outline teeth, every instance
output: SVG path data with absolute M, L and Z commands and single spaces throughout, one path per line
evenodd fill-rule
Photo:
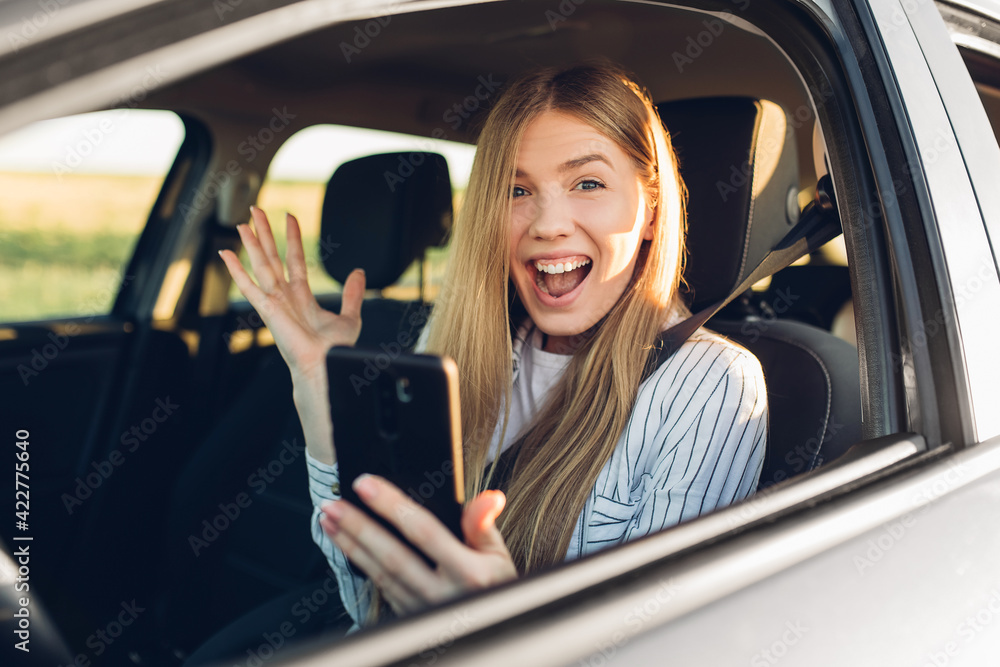
M 590 263 L 590 259 L 588 259 L 571 262 L 552 264 L 544 264 L 539 261 L 535 261 L 535 268 L 540 272 L 552 274 L 556 274 L 574 270 Z

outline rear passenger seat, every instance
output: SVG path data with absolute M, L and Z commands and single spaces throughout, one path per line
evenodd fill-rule
M 225 625 L 263 603 L 323 579 L 328 566 L 311 539 L 309 525 L 311 506 L 307 489 L 303 435 L 292 400 L 292 385 L 287 367 L 276 348 L 266 352 L 254 375 L 217 423 L 176 480 L 170 501 L 163 545 L 162 587 L 155 607 L 160 636 L 172 637 L 171 650 L 185 655 Z M 354 267 L 365 268 L 368 288 L 379 290 L 395 283 L 413 260 L 421 258 L 427 248 L 443 244 L 451 218 L 452 196 L 447 164 L 442 156 L 431 153 L 407 153 L 405 158 L 415 171 L 403 180 L 386 178 L 400 163 L 400 153 L 369 156 L 343 164 L 329 181 L 322 210 L 321 255 L 325 269 L 341 284 Z M 424 321 L 421 301 L 410 302 L 367 298 L 362 307 L 363 324 L 358 346 L 387 349 L 412 345 Z M 307 606 L 298 614 L 286 607 L 283 619 L 295 623 L 305 617 Z M 323 307 L 339 310 L 339 297 Z

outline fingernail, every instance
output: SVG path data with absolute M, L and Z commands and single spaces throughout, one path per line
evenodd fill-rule
M 369 500 L 375 496 L 377 491 L 377 484 L 368 473 L 361 475 L 354 480 L 353 487 L 356 493 L 365 500 Z
M 255 206 L 251 204 L 249 207 L 249 208 L 251 215 L 252 215 L 256 208 Z
M 219 256 L 222 257 L 222 255 L 223 251 L 221 249 L 217 251 Z
M 323 515 L 321 522 L 327 534 L 331 536 L 336 535 L 339 531 L 339 525 L 334 521 L 330 519 L 328 515 Z

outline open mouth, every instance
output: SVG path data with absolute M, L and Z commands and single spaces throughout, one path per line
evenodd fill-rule
M 593 268 L 591 258 L 580 255 L 575 255 L 569 257 L 547 260 L 536 260 L 528 262 L 529 273 L 533 272 L 533 278 L 540 291 L 545 294 L 557 299 L 573 291 L 583 283 Z

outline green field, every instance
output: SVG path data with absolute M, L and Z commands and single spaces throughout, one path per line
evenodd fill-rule
M 0 321 L 11 322 L 108 313 L 118 290 L 124 269 L 157 194 L 161 179 L 157 177 L 79 174 L 62 176 L 0 172 Z M 284 254 L 285 242 L 284 211 L 292 211 L 300 221 L 309 265 L 310 285 L 315 293 L 339 291 L 340 287 L 315 260 L 324 183 L 266 182 L 260 194 L 259 205 L 270 214 L 279 250 Z M 417 295 L 418 273 L 413 266 L 387 295 L 412 299 Z M 439 283 L 444 269 L 444 251 L 434 250 L 430 255 L 432 285 Z M 235 299 L 242 298 L 234 286 L 230 295 Z

